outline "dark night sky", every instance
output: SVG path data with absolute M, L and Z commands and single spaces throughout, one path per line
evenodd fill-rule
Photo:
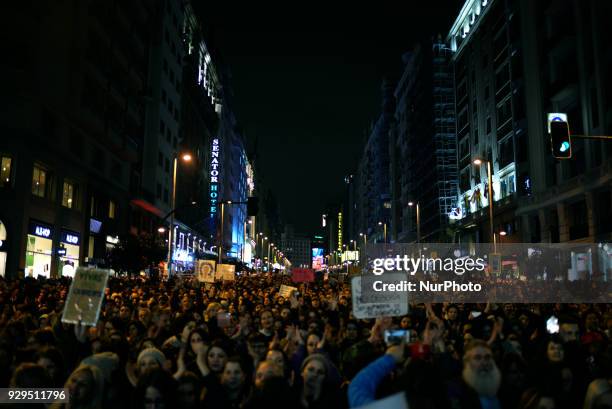
M 462 5 L 462 0 L 433 0 L 428 2 L 402 1 L 402 6 L 385 3 L 374 9 L 334 8 L 312 5 L 306 8 L 287 3 L 284 7 L 246 8 L 234 4 L 206 10 L 202 17 L 212 35 L 209 40 L 231 72 L 236 116 L 250 144 L 257 138 L 260 174 L 277 197 L 283 220 L 295 226 L 296 232 L 306 234 L 314 233 L 327 203 L 340 200 L 345 187 L 343 180 L 345 175 L 354 171 L 362 151 L 366 132 L 380 111 L 380 86 L 383 77 L 395 78 L 401 70 L 401 54 L 410 49 L 419 36 L 430 37 L 439 32 L 445 37 Z

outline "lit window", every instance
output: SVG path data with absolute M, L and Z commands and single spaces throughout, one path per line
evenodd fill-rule
M 32 194 L 41 197 L 45 197 L 46 190 L 47 172 L 39 166 L 35 165 L 33 170 L 32 189 Z
M 63 185 L 62 202 L 62 206 L 69 208 L 73 208 L 74 196 L 74 185 L 71 181 L 65 180 Z
M 114 201 L 110 199 L 109 204 L 109 212 L 108 216 L 110 219 L 114 219 L 115 217 L 116 209 L 116 205 Z
M 0 171 L 0 186 L 6 186 L 10 183 L 12 159 L 9 157 L 1 157 L 0 166 L 1 166 Z

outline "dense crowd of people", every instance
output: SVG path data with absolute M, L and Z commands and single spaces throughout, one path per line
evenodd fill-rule
M 97 326 L 93 327 L 61 323 L 61 315 L 70 284 L 68 280 L 42 280 L 26 279 L 0 282 L 0 387 L 28 388 L 43 387 L 65 387 L 69 392 L 69 403 L 55 403 L 52 407 L 79 408 L 335 408 L 358 407 L 401 392 L 411 409 L 429 408 L 612 409 L 612 306 L 608 304 L 411 304 L 408 316 L 358 320 L 352 316 L 350 285 L 331 276 L 329 280 L 297 285 L 288 298 L 279 294 L 280 285 L 290 284 L 288 276 L 241 276 L 233 282 L 202 284 L 192 279 L 151 280 L 140 277 L 110 278 Z M 558 319 L 558 330 L 549 324 L 551 315 Z M 393 330 L 402 335 L 399 339 L 386 336 Z

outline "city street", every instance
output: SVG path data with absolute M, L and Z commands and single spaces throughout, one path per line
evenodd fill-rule
M 39 0 L 6 5 L 7 55 L 0 67 L 4 74 L 0 145 L 0 404 L 77 409 L 169 408 L 560 409 L 612 409 L 612 81 L 611 2 L 590 0 L 444 0 L 351 6 L 336 4 L 215 4 L 192 0 Z

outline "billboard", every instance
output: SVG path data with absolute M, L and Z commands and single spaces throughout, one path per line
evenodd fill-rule
M 312 248 L 312 268 L 316 271 L 318 271 L 322 269 L 324 264 L 324 249 L 322 248 Z

